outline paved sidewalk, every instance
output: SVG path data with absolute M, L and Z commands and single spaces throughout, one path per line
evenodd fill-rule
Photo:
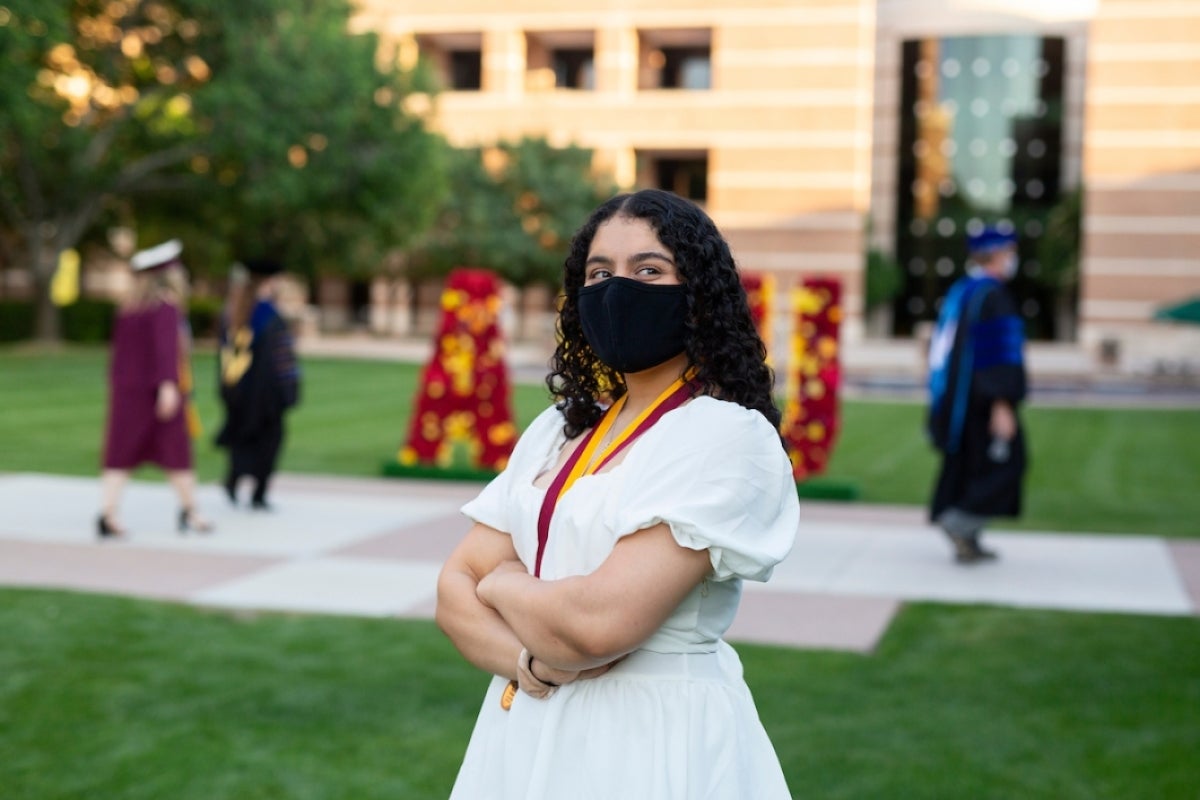
M 95 591 L 185 602 L 209 607 L 420 618 L 432 616 L 438 568 L 466 528 L 457 508 L 479 490 L 476 484 L 282 475 L 272 492 L 277 511 L 267 513 L 231 508 L 216 486 L 200 487 L 200 506 L 219 526 L 213 535 L 181 535 L 172 528 L 178 510 L 166 484 L 134 481 L 125 496 L 123 522 L 132 534 L 123 542 L 97 541 L 94 528 L 100 490 L 96 479 L 29 474 L 0 474 L 0 584 Z M 730 640 L 860 651 L 872 649 L 904 600 L 998 604 L 1034 608 L 1169 615 L 1200 614 L 1200 540 L 1168 542 L 1154 537 L 1003 532 L 988 535 L 1003 557 L 994 563 L 962 568 L 950 562 L 947 545 L 924 521 L 921 509 L 805 502 L 796 546 L 768 584 L 747 583 L 741 610 L 729 636 Z

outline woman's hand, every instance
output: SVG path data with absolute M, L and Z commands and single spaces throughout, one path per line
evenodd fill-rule
M 518 559 L 510 559 L 499 563 L 489 574 L 494 575 L 510 573 L 516 572 L 522 574 L 528 574 L 528 570 L 524 563 Z
M 518 684 L 520 689 L 536 699 L 543 699 L 549 697 L 557 687 L 580 680 L 596 678 L 610 670 L 621 658 L 607 664 L 581 671 L 558 669 L 547 664 L 523 650 L 517 664 Z
M 545 699 L 552 695 L 557 687 L 574 680 L 579 673 L 560 670 L 554 670 L 542 663 L 540 673 L 534 671 L 534 658 L 527 650 L 523 649 L 520 654 L 517 665 L 517 679 L 519 689 L 536 699 Z
M 501 561 L 495 568 L 481 579 L 476 588 L 476 594 L 479 600 L 486 605 L 494 608 L 493 598 L 505 576 L 512 575 L 528 576 L 528 571 L 524 563 L 516 559 Z
M 708 551 L 681 548 L 664 522 L 622 537 L 602 564 L 592 573 L 547 580 L 516 572 L 510 564 L 488 573 L 474 586 L 479 603 L 501 615 L 523 647 L 556 666 L 574 669 L 600 667 L 635 649 L 653 634 L 696 586 L 713 570 Z
M 159 385 L 156 400 L 156 417 L 161 421 L 166 421 L 174 417 L 179 408 L 181 400 L 179 390 L 175 383 L 169 381 L 165 381 Z
M 1011 405 L 1004 401 L 998 400 L 993 403 L 989 423 L 989 432 L 993 438 L 1009 441 L 1015 437 L 1017 429 L 1017 423 L 1015 414 Z

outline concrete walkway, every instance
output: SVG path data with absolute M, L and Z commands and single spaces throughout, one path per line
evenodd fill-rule
M 172 528 L 178 509 L 166 484 L 134 481 L 126 494 L 122 519 L 131 534 L 125 542 L 97 541 L 94 527 L 100 492 L 97 479 L 9 473 L 0 478 L 0 585 L 63 588 L 171 600 L 218 608 L 428 618 L 433 613 L 436 576 L 442 562 L 467 527 L 456 509 L 478 491 L 478 485 L 440 482 L 282 475 L 275 482 L 273 513 L 232 508 L 214 485 L 200 488 L 200 506 L 219 526 L 213 535 L 181 535 Z M 997 604 L 1032 608 L 1167 615 L 1200 614 L 1200 540 L 1168 542 L 1154 537 L 997 531 L 987 539 L 1002 555 L 996 562 L 962 568 L 950 562 L 948 545 L 924 522 L 922 509 L 805 502 L 796 546 L 768 584 L 747 583 L 741 610 L 729 636 L 730 640 L 858 651 L 871 650 L 904 600 Z

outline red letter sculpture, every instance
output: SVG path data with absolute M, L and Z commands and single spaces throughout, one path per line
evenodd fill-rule
M 465 467 L 497 471 L 505 467 L 516 438 L 510 402 L 510 389 L 504 357 L 504 344 L 497 320 L 501 304 L 499 279 L 488 270 L 459 268 L 450 273 L 441 300 L 443 313 L 432 359 L 423 371 L 406 443 L 397 456 L 401 466 Z
M 840 283 L 834 279 L 810 278 L 803 281 L 793 294 L 793 306 L 796 316 L 782 425 L 783 435 L 789 446 L 794 476 L 799 481 L 824 472 L 839 428 L 838 390 L 840 379 L 838 335 L 842 313 L 840 302 Z

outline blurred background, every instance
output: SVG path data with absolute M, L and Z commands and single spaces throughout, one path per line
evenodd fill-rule
M 488 268 L 504 280 L 502 314 L 517 429 L 542 412 L 559 275 L 570 236 L 596 204 L 620 189 L 667 188 L 703 205 L 730 240 L 742 271 L 755 278 L 777 376 L 797 374 L 792 290 L 805 279 L 840 283 L 840 432 L 826 477 L 857 488 L 859 503 L 806 501 L 792 567 L 871 576 L 852 589 L 776 581 L 758 596 L 758 614 L 789 634 L 817 625 L 867 645 L 737 643 L 759 710 L 799 798 L 1196 798 L 1200 734 L 1200 230 L 1200 0 L 340 0 L 0 0 L 0 631 L 0 793 L 6 798 L 446 798 L 486 682 L 428 619 L 439 561 L 463 532 L 457 505 L 479 486 L 378 477 L 403 446 L 454 267 Z M 925 344 L 942 295 L 963 270 L 965 236 L 985 224 L 1009 225 L 1020 237 L 1020 271 L 1012 286 L 1026 324 L 1033 399 L 1023 414 L 1032 450 L 1025 511 L 1001 533 L 1003 560 L 981 572 L 954 566 L 924 512 L 937 464 L 923 432 Z M 179 237 L 190 274 L 196 405 L 206 430 L 195 446 L 201 506 L 218 521 L 216 536 L 180 536 L 162 475 L 143 471 L 130 495 L 132 542 L 97 544 L 94 529 L 110 332 L 134 251 Z M 302 401 L 290 419 L 275 515 L 230 508 L 216 486 L 226 460 L 210 443 L 221 416 L 214 334 L 234 261 L 267 256 L 287 266 L 281 305 L 301 351 Z M 1095 588 L 1095 607 L 1064 606 L 1058 596 Z M 822 558 L 821 534 L 859 554 Z M 342 616 L 377 601 L 380 620 Z
M 1195 384 L 1200 378 L 1200 327 L 1173 320 L 1200 291 L 1200 5 L 1176 0 L 846 0 L 646 3 L 460 2 L 250 0 L 232 5 L 181 0 L 46 3 L 7 0 L 0 10 L 3 76 L 0 92 L 0 339 L 106 338 L 112 299 L 121 292 L 133 249 L 182 236 L 194 281 L 193 326 L 201 339 L 211 331 L 232 260 L 269 253 L 285 260 L 293 279 L 283 304 L 304 345 L 335 337 L 427 340 L 436 324 L 442 279 L 455 265 L 492 268 L 507 282 L 506 331 L 541 354 L 549 351 L 558 272 L 569 236 L 595 202 L 619 189 L 660 186 L 702 203 L 729 238 L 742 269 L 775 279 L 772 349 L 786 362 L 788 288 L 805 275 L 835 276 L 844 286 L 843 365 L 848 381 L 913 384 L 920 380 L 924 339 L 944 291 L 962 269 L 965 234 L 987 223 L 1011 224 L 1021 237 L 1021 267 L 1013 287 L 1027 322 L 1034 382 Z

